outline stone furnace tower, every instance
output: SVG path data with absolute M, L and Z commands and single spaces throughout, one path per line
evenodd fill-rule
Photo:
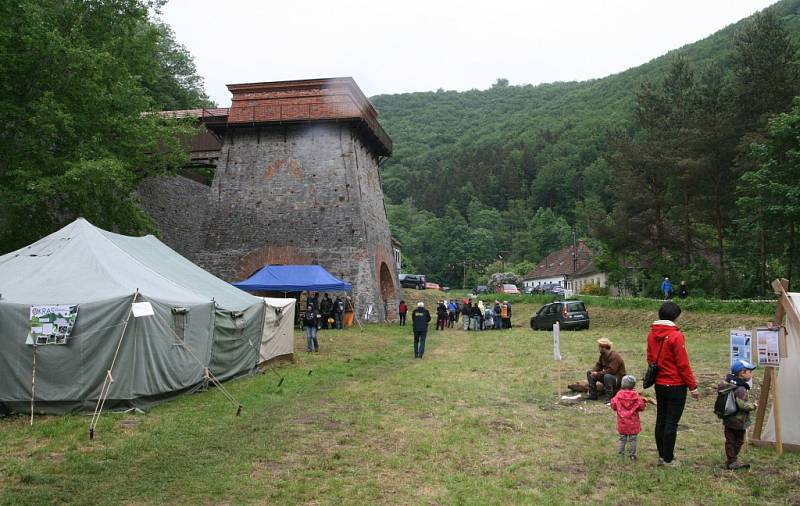
M 140 189 L 143 207 L 158 221 L 166 243 L 211 272 L 229 281 L 243 279 L 266 264 L 319 264 L 334 275 L 352 283 L 359 318 L 369 303 L 374 307 L 374 321 L 384 317 L 383 301 L 387 301 L 392 314 L 399 296 L 397 272 L 378 170 L 379 161 L 391 154 L 391 141 L 377 121 L 377 112 L 351 78 L 324 79 L 228 85 L 233 96 L 231 108 L 176 113 L 198 116 L 219 143 L 216 150 L 209 147 L 208 136 L 193 140 L 193 158 L 209 161 L 215 168 L 210 187 L 181 177 L 147 181 Z

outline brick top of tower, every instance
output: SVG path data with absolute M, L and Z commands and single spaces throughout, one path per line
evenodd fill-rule
M 232 104 L 229 111 L 227 121 L 227 126 L 324 121 L 355 121 L 362 125 L 362 132 L 369 137 L 375 150 L 378 155 L 387 156 L 392 152 L 392 141 L 377 121 L 377 112 L 352 78 L 315 79 L 226 85 L 232 94 Z

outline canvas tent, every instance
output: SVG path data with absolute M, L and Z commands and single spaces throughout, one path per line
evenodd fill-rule
M 33 364 L 35 356 L 35 409 L 39 412 L 57 413 L 94 408 L 112 360 L 115 364 L 106 407 L 146 407 L 154 402 L 200 387 L 207 378 L 206 370 L 222 381 L 252 371 L 260 361 L 267 307 L 264 301 L 237 289 L 188 261 L 152 236 L 128 237 L 99 229 L 81 218 L 60 230 L 20 250 L 0 256 L 0 411 L 26 411 L 30 409 Z M 33 347 L 29 334 L 50 324 L 32 325 L 32 309 L 49 305 L 77 306 L 77 315 L 65 344 L 44 344 Z M 151 303 L 153 315 L 139 318 L 130 317 L 133 300 Z
M 336 278 L 319 265 L 266 265 L 247 279 L 233 284 L 235 286 L 247 292 L 274 292 L 293 293 L 307 291 L 339 291 L 352 292 L 352 285 Z
M 265 362 L 277 358 L 293 355 L 294 336 L 295 300 L 290 298 L 269 298 L 263 297 L 266 308 L 264 318 L 264 331 L 262 335 L 260 350 L 260 359 Z
M 780 300 L 778 304 L 782 304 L 786 314 L 785 325 L 787 333 L 786 338 L 786 349 L 781 361 L 777 376 L 779 404 L 780 402 L 781 437 L 783 445 L 791 449 L 800 450 L 800 293 L 792 292 L 785 293 L 787 300 Z M 775 443 L 776 439 L 774 402 L 769 412 L 768 418 L 761 435 L 761 441 Z

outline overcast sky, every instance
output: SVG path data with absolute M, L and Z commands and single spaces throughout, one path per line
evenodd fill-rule
M 177 40 L 192 53 L 208 94 L 222 107 L 231 104 L 226 84 L 315 78 L 352 76 L 367 96 L 416 91 L 486 89 L 501 76 L 516 84 L 579 80 L 602 77 L 642 64 L 673 49 L 703 38 L 775 2 L 771 0 L 519 0 L 470 1 L 430 0 L 373 1 L 337 0 L 268 1 L 263 0 L 171 0 L 163 9 L 163 20 L 173 27 Z

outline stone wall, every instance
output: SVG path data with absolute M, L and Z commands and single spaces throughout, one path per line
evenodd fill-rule
M 393 260 L 390 235 L 376 161 L 350 122 L 320 122 L 298 125 L 273 125 L 257 127 L 229 127 L 226 132 L 214 180 L 210 188 L 180 177 L 147 181 L 139 191 L 143 206 L 160 225 L 165 243 L 226 281 L 243 279 L 265 263 L 318 263 L 334 275 L 353 284 L 353 294 L 360 318 L 368 304 L 374 304 L 374 320 L 383 319 L 383 299 L 388 300 L 391 318 L 399 297 L 396 267 Z
M 159 226 L 162 241 L 186 257 L 192 259 L 202 250 L 204 239 L 204 223 L 210 195 L 210 187 L 181 176 L 156 177 L 145 180 L 138 188 L 138 197 L 142 207 L 155 221 Z

